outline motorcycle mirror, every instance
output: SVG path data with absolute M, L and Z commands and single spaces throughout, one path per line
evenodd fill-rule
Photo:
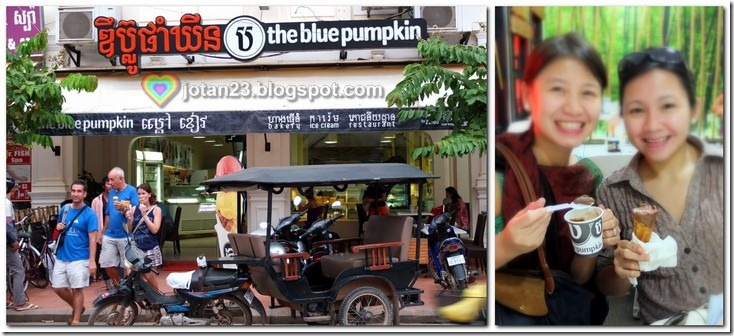
M 337 200 L 338 201 L 334 201 L 331 205 L 331 208 L 334 209 L 341 209 L 341 202 Z
M 293 200 L 293 202 L 294 206 L 298 207 L 301 203 L 302 202 L 302 198 L 300 196 L 296 196 Z

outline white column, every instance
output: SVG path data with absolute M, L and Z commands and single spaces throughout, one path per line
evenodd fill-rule
M 280 166 L 290 166 L 290 134 L 271 133 L 267 135 L 268 141 L 270 144 L 270 151 L 265 151 L 265 136 L 261 133 L 255 133 L 253 134 L 247 134 L 246 144 L 247 167 Z M 259 223 L 267 221 L 267 192 L 262 190 L 254 190 L 248 192 L 247 203 L 248 208 L 247 225 L 246 232 L 251 232 L 259 228 Z M 272 221 L 269 225 L 276 225 L 280 218 L 284 217 L 290 213 L 290 190 L 285 188 L 281 194 L 273 194 L 272 213 Z
M 61 146 L 61 155 L 57 157 L 51 149 L 42 147 L 37 145 L 33 147 L 32 154 L 32 190 L 30 193 L 32 207 L 39 207 L 51 205 L 58 205 L 67 198 L 68 186 L 76 175 L 73 172 L 75 153 L 75 144 L 74 137 L 65 136 L 67 137 L 52 137 L 54 145 Z
M 246 229 L 248 233 L 259 229 L 259 223 L 263 222 L 267 222 L 268 209 L 267 204 L 267 192 L 262 190 L 254 190 L 247 193 L 248 206 L 250 207 L 247 212 L 248 214 Z M 290 193 L 288 189 L 284 189 L 283 193 L 277 195 L 273 194 L 272 212 L 272 216 L 270 224 L 273 228 L 276 226 L 280 219 L 290 213 L 289 200 L 288 200 Z

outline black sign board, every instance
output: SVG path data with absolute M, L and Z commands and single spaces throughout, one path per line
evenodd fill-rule
M 308 133 L 312 132 L 325 133 L 387 131 L 433 130 L 452 129 L 454 124 L 433 122 L 426 120 L 414 120 L 403 123 L 398 122 L 398 109 L 390 108 L 324 109 L 302 110 L 180 112 L 118 113 L 80 113 L 68 114 L 75 120 L 72 128 L 54 127 L 43 129 L 40 134 L 55 136 L 60 135 L 91 136 L 100 135 L 126 136 L 131 135 L 191 135 L 265 133 Z
M 143 26 L 139 26 L 135 20 L 117 20 L 112 17 L 97 17 L 94 22 L 98 40 L 97 49 L 99 53 L 108 58 L 120 57 L 120 64 L 125 65 L 128 73 L 133 75 L 139 72 L 140 55 L 167 54 L 214 53 L 227 53 L 235 59 L 242 61 L 256 59 L 263 52 L 311 51 L 318 50 L 412 48 L 416 47 L 420 39 L 428 37 L 426 19 L 331 21 L 264 23 L 251 16 L 241 16 L 233 18 L 225 25 L 202 25 L 200 14 L 186 14 L 181 17 L 179 26 L 167 26 L 165 18 L 161 16 Z

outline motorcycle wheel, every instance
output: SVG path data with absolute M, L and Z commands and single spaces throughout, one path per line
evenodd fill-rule
M 393 308 L 392 303 L 383 292 L 373 287 L 366 286 L 357 288 L 350 292 L 343 300 L 339 310 L 339 321 L 340 325 L 393 325 Z
M 427 267 L 429 272 L 431 276 L 434 280 L 441 280 L 441 278 L 439 274 L 437 272 L 433 258 L 429 257 Z
M 466 268 L 465 264 L 459 264 L 457 265 L 451 266 L 451 273 L 449 276 L 454 278 L 453 282 L 456 286 L 452 289 L 462 290 L 467 287 L 467 277 Z
M 116 301 L 111 301 L 96 307 L 92 312 L 89 318 L 88 325 L 99 325 L 122 326 L 126 326 L 133 325 L 138 315 L 138 306 L 134 303 L 128 306 L 124 306 L 121 300 L 114 300 Z
M 231 295 L 224 296 L 212 299 L 204 304 L 200 305 L 198 317 L 210 319 L 212 325 L 252 325 L 253 321 L 252 313 L 249 307 L 239 299 Z M 214 308 L 217 308 L 218 312 L 215 315 Z

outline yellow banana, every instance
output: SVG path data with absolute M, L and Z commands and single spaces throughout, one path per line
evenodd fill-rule
M 487 291 L 486 284 L 477 284 L 464 290 L 463 299 L 453 304 L 439 308 L 439 315 L 443 318 L 456 323 L 468 323 L 476 320 L 480 313 L 483 306 L 486 305 L 486 295 Z

